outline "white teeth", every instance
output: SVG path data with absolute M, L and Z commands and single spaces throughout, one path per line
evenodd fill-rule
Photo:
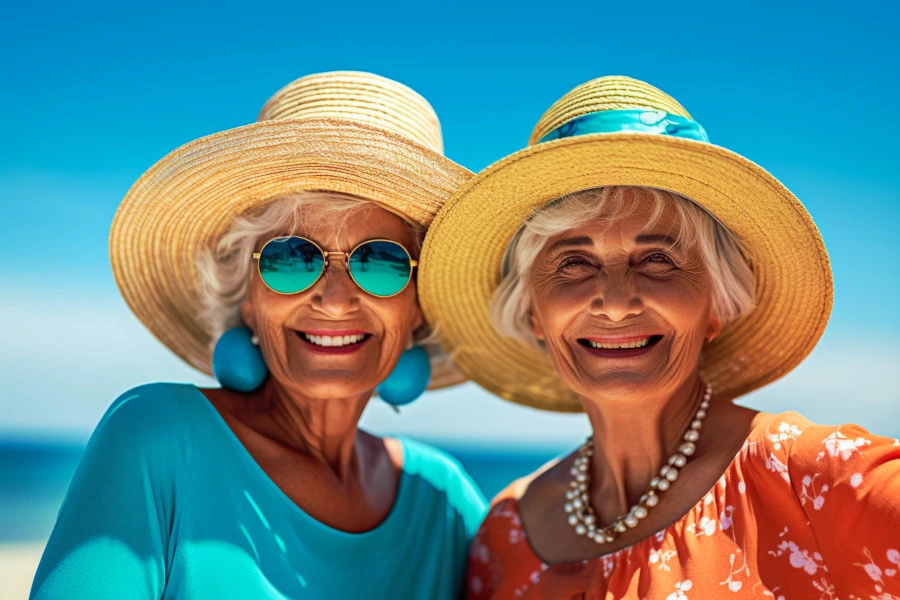
M 589 341 L 590 346 L 594 348 L 605 349 L 630 349 L 644 347 L 649 343 L 650 338 L 649 337 L 642 340 L 634 342 L 622 343 L 615 344 L 611 343 L 596 343 L 592 341 Z
M 304 337 L 307 341 L 316 345 L 327 347 L 338 347 L 346 345 L 353 344 L 360 342 L 365 337 L 362 335 L 328 336 L 320 336 L 303 333 Z

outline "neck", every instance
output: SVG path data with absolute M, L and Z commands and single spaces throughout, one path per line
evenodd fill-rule
M 271 378 L 260 391 L 261 403 L 272 424 L 272 437 L 292 451 L 303 454 L 329 467 L 343 484 L 347 483 L 359 459 L 357 444 L 358 422 L 371 396 L 371 392 L 340 398 L 317 398 L 306 395 L 299 389 L 286 387 Z
M 614 400 L 581 398 L 592 425 L 595 451 L 591 466 L 591 501 L 602 523 L 608 522 L 626 513 L 647 490 L 650 480 L 656 476 L 682 442 L 682 436 L 689 426 L 701 400 L 703 384 L 695 374 L 673 392 Z

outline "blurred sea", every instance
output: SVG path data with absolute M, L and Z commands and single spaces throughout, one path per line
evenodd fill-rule
M 11 542 L 45 541 L 51 532 L 59 508 L 83 451 L 82 445 L 38 442 L 0 441 L 0 543 Z M 468 471 L 489 499 L 514 479 L 531 472 L 558 454 L 550 451 L 503 452 L 449 447 L 444 444 L 435 444 L 457 458 Z

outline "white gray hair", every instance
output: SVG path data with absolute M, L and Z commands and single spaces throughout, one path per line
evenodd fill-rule
M 558 199 L 532 214 L 513 237 L 503 259 L 502 280 L 493 297 L 491 315 L 494 326 L 502 334 L 540 348 L 540 344 L 533 334 L 530 319 L 531 308 L 530 281 L 531 266 L 549 239 L 568 230 L 579 227 L 601 214 L 606 217 L 608 225 L 633 213 L 638 204 L 633 200 L 638 193 L 648 197 L 653 201 L 651 216 L 646 227 L 651 228 L 658 220 L 667 206 L 674 206 L 680 218 L 676 241 L 685 246 L 697 246 L 712 283 L 712 314 L 720 319 L 724 326 L 752 312 L 755 306 L 755 280 L 747 258 L 747 251 L 739 239 L 706 210 L 690 200 L 672 192 L 652 188 L 617 186 L 609 186 L 581 191 Z
M 227 230 L 212 246 L 200 252 L 196 260 L 203 303 L 199 318 L 209 334 L 213 345 L 227 329 L 241 325 L 240 305 L 248 297 L 251 278 L 251 269 L 256 267 L 251 255 L 262 242 L 274 237 L 293 235 L 302 230 L 307 222 L 310 207 L 316 207 L 316 219 L 326 219 L 334 223 L 338 232 L 352 211 L 371 203 L 364 199 L 341 193 L 303 191 L 277 199 L 267 204 L 250 209 L 235 218 Z M 416 243 L 420 248 L 424 232 L 407 221 L 409 227 L 413 232 Z

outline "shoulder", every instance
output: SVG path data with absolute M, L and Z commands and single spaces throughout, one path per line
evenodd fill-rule
M 469 515 L 480 520 L 486 508 L 486 503 L 480 490 L 458 460 L 441 450 L 427 444 L 403 437 L 399 439 L 403 449 L 403 470 L 405 474 L 418 477 L 435 489 L 445 494 L 450 504 L 459 512 Z
M 183 444 L 188 434 L 190 415 L 196 408 L 198 393 L 197 389 L 190 385 L 166 383 L 153 383 L 139 386 L 122 393 L 110 406 L 100 421 L 91 439 L 90 445 L 121 443 L 122 447 L 130 447 L 136 450 L 152 448 L 162 448 L 171 443 Z
M 825 425 L 815 424 L 807 421 L 807 425 L 791 446 L 789 457 L 790 464 L 805 467 L 814 465 L 821 471 L 841 471 L 849 468 L 859 472 L 880 465 L 887 459 L 900 457 L 900 440 L 876 435 L 855 424 Z

